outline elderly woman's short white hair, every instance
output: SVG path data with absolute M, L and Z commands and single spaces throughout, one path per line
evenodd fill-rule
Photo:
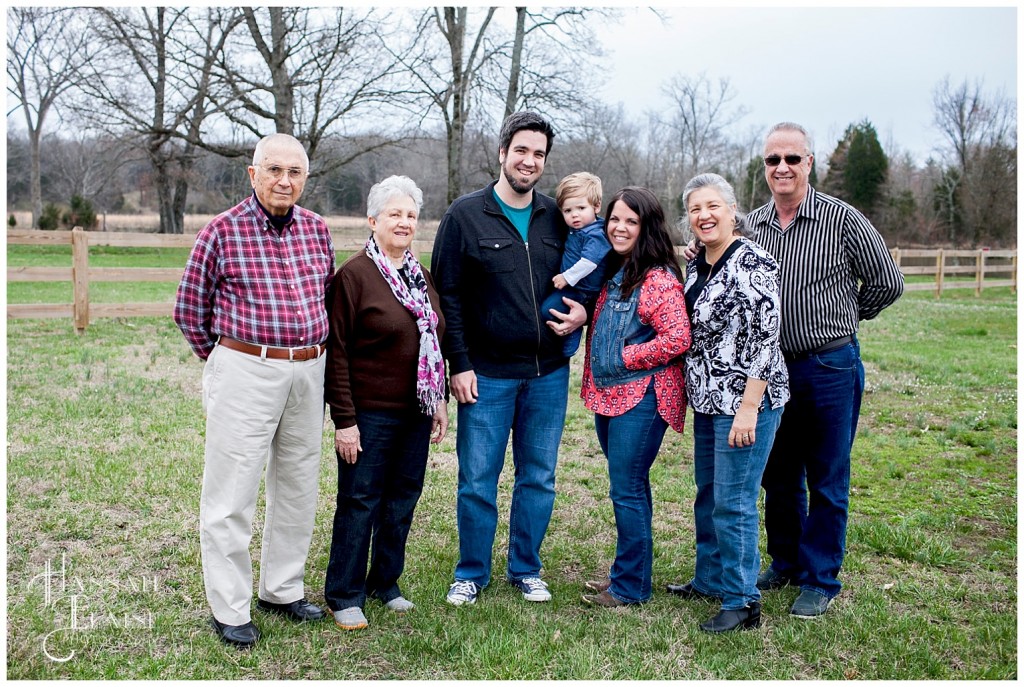
M 393 175 L 382 180 L 371 187 L 367 199 L 367 216 L 377 218 L 386 209 L 386 205 L 392 200 L 398 197 L 405 196 L 411 198 L 417 206 L 417 211 L 422 208 L 423 200 L 423 194 L 412 179 L 406 176 Z

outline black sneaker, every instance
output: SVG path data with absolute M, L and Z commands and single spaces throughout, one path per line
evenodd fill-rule
M 759 627 L 761 623 L 761 607 L 759 602 L 752 602 L 742 609 L 732 610 L 721 610 L 718 614 L 698 626 L 702 631 L 715 634 L 739 630 L 753 629 Z
M 756 585 L 757 589 L 764 591 L 778 589 L 790 585 L 794 582 L 790 577 L 777 572 L 774 568 L 770 567 L 757 576 Z
M 802 590 L 792 606 L 790 613 L 794 616 L 805 619 L 817 618 L 825 614 L 829 606 L 830 602 L 829 598 L 817 592 L 810 590 Z

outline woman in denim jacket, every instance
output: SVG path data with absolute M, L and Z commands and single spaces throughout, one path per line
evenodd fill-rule
M 607 459 L 617 533 L 616 557 L 607 579 L 585 583 L 595 593 L 582 596 L 585 602 L 606 608 L 647 601 L 652 593 L 652 500 L 649 473 L 668 426 L 682 433 L 686 405 L 681 357 L 691 343 L 679 265 L 665 224 L 664 212 L 654 195 L 645 188 L 627 187 L 614 194 L 606 210 L 606 235 L 615 253 L 609 255 L 608 274 L 613 274 L 598 296 L 588 337 L 581 392 L 586 407 L 595 412 L 595 427 L 600 444 Z
M 702 174 L 689 181 L 682 196 L 692 232 L 705 245 L 687 267 L 686 302 L 693 328 L 693 344 L 686 357 L 687 396 L 694 413 L 694 470 L 697 492 L 694 507 L 696 531 L 696 567 L 692 582 L 668 586 L 668 591 L 686 598 L 714 597 L 722 601 L 720 613 L 700 625 L 701 630 L 716 633 L 756 627 L 760 624 L 760 596 L 756 584 L 759 567 L 757 502 L 760 482 L 789 393 L 787 369 L 780 348 L 779 268 L 774 259 L 754 243 L 738 234 L 743 226 L 732 187 L 718 174 Z

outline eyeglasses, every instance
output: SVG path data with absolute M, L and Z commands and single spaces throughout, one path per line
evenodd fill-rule
M 776 167 L 784 160 L 788 166 L 794 166 L 800 164 L 803 159 L 808 156 L 804 156 L 793 154 L 782 156 L 776 154 L 764 157 L 763 160 L 766 167 Z
M 276 180 L 282 178 L 286 173 L 290 180 L 300 180 L 306 176 L 306 172 L 299 168 L 284 168 L 276 165 L 268 166 L 259 165 L 270 177 Z

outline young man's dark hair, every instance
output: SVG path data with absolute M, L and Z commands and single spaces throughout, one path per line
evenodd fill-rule
M 507 151 L 512 139 L 516 133 L 522 130 L 539 131 L 547 137 L 547 145 L 546 154 L 550 153 L 555 133 L 549 122 L 536 113 L 525 111 L 510 114 L 505 120 L 501 128 L 499 136 L 499 151 L 503 150 Z

